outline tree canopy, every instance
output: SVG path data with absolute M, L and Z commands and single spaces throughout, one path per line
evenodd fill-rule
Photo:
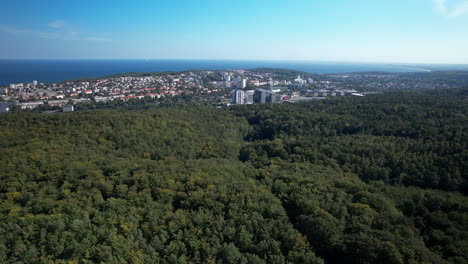
M 468 146 L 468 112 L 467 89 L 422 92 L 397 92 L 357 98 L 340 98 L 309 103 L 238 106 L 227 108 L 182 105 L 140 110 L 93 110 L 49 115 L 23 112 L 0 115 L 0 263 L 468 263 Z

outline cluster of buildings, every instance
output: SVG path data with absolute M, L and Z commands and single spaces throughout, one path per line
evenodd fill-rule
M 314 80 L 311 78 L 303 79 L 299 76 L 292 80 L 281 80 L 275 79 L 276 75 L 271 73 L 265 72 L 257 72 L 242 70 L 233 70 L 231 71 L 223 72 L 222 80 L 216 81 L 211 82 L 212 85 L 220 88 L 231 89 L 244 89 L 247 87 L 253 88 L 267 86 L 271 87 L 280 86 L 303 86 L 309 84 L 313 84 Z
M 355 90 L 302 90 L 294 92 L 290 92 L 286 87 L 277 87 L 268 89 L 243 90 L 237 89 L 232 91 L 232 104 L 236 104 L 273 103 L 277 103 L 290 102 L 290 103 L 302 101 L 317 100 L 325 99 L 326 97 L 347 96 L 366 96 L 362 93 L 359 93 Z
M 397 72 L 393 73 L 385 72 L 369 72 L 357 73 L 335 74 L 329 74 L 321 75 L 322 79 L 320 83 L 316 83 L 313 85 L 322 88 L 331 88 L 338 87 L 344 89 L 354 89 L 362 91 L 382 91 L 399 89 L 400 90 L 415 90 L 438 89 L 446 89 L 464 87 L 468 86 L 468 73 L 461 71 L 435 71 L 433 72 Z
M 36 80 L 30 84 L 26 84 L 20 83 L 16 84 L 12 84 L 8 87 L 3 87 L 0 92 L 6 99 L 22 101 L 37 100 L 49 100 L 92 96 L 96 96 L 125 99 L 146 96 L 154 97 L 173 96 L 184 92 L 187 90 L 203 90 L 207 91 L 209 89 L 203 89 L 201 78 L 195 74 L 185 73 L 179 75 L 143 76 L 133 77 L 129 76 L 112 78 L 98 79 L 91 81 L 71 81 L 62 83 L 44 84 L 42 83 L 38 85 Z
M 22 109 L 34 109 L 46 104 L 50 106 L 55 106 L 62 107 L 68 104 L 74 104 L 92 100 L 99 102 L 105 102 L 115 100 L 124 100 L 148 98 L 157 99 L 165 97 L 171 97 L 183 94 L 208 94 L 218 92 L 218 89 L 207 85 L 203 79 L 207 72 L 201 73 L 184 72 L 176 74 L 163 74 L 147 76 L 124 76 L 118 77 L 97 79 L 84 81 L 69 81 L 61 83 L 56 83 L 46 84 L 35 81 L 31 83 L 16 83 L 4 87 L 0 87 L 0 97 L 4 103 L 0 103 L 0 112 L 8 112 L 12 107 L 12 105 L 16 105 Z
M 62 100 L 40 101 L 18 102 L 0 102 L 0 113 L 5 113 L 11 111 L 15 107 L 16 107 L 22 110 L 31 110 L 47 105 L 51 107 L 55 107 L 62 108 L 63 112 L 71 112 L 75 110 L 73 104 L 80 103 L 92 100 L 88 98 L 83 98 L 81 99 Z
M 4 103 L 0 111 L 9 111 L 11 102 L 23 109 L 34 109 L 43 105 L 63 107 L 68 104 L 74 104 L 92 99 L 97 102 L 105 102 L 115 100 L 141 99 L 146 97 L 156 99 L 175 96 L 182 94 L 207 94 L 225 91 L 228 97 L 230 89 L 251 89 L 240 96 L 236 103 L 256 103 L 278 102 L 282 99 L 274 91 L 260 88 L 272 87 L 280 85 L 287 86 L 291 85 L 300 86 L 315 82 L 311 78 L 303 79 L 299 76 L 294 79 L 278 79 L 276 75 L 270 72 L 260 72 L 244 70 L 233 70 L 229 71 L 193 71 L 165 74 L 140 74 L 83 80 L 46 84 L 35 81 L 28 83 L 16 83 L 0 88 L 0 95 Z
M 265 103 L 277 103 L 281 102 L 286 96 L 281 94 L 277 94 L 278 90 L 267 89 L 263 89 L 247 90 L 246 91 L 238 89 L 232 92 L 232 104 L 249 104 L 260 103 L 264 104 Z
M 294 87 L 299 88 L 307 85 L 312 86 L 313 84 L 328 83 L 327 81 L 316 82 L 312 77 L 302 78 L 300 75 L 296 78 L 292 80 L 275 80 L 273 75 L 266 73 L 261 74 L 255 73 L 253 77 L 255 77 L 248 80 L 236 78 L 228 85 L 225 84 L 231 80 L 230 76 L 224 78 L 225 86 L 235 90 L 232 91 L 232 104 L 276 103 L 302 101 L 300 100 L 321 99 L 323 97 L 341 95 L 350 95 L 349 91 L 340 91 L 338 92 L 326 90 L 314 91 L 305 90 L 300 92 L 292 92 L 291 94 L 289 87 Z M 249 90 L 245 90 L 245 89 L 249 83 L 249 88 L 260 87 L 265 87 L 263 88 L 257 88 Z
M 295 102 L 311 100 L 324 99 L 327 97 L 344 96 L 365 96 L 352 89 L 341 89 L 333 85 L 333 82 L 325 80 L 315 81 L 312 77 L 303 78 L 299 75 L 294 80 L 274 80 L 272 76 L 255 76 L 261 78 L 265 81 L 253 80 L 247 81 L 252 85 L 249 87 L 267 86 L 264 88 L 258 88 L 251 90 L 244 90 L 246 86 L 230 86 L 235 89 L 232 92 L 232 104 L 276 103 L 287 102 Z M 313 87 L 316 89 L 303 89 L 299 91 L 296 90 L 304 86 Z M 289 87 L 296 87 L 292 91 Z M 285 85 L 283 86 L 276 86 L 278 85 Z
M 247 87 L 247 79 L 246 79 L 241 76 L 237 77 L 234 77 L 229 73 L 223 76 L 223 82 L 215 82 L 214 85 L 215 83 L 218 87 L 221 86 L 228 89 L 230 88 L 234 88 L 243 89 Z
M 270 103 L 291 102 L 320 99 L 331 96 L 343 96 L 348 95 L 363 96 L 352 89 L 346 89 L 342 81 L 348 77 L 333 75 L 313 75 L 307 74 L 296 76 L 292 75 L 289 71 L 249 70 L 205 71 L 190 71 L 174 73 L 132 74 L 111 77 L 46 84 L 35 81 L 28 83 L 14 83 L 0 88 L 0 112 L 8 112 L 14 104 L 21 109 L 33 109 L 46 105 L 61 108 L 65 111 L 74 111 L 73 105 L 92 100 L 96 102 L 106 102 L 116 100 L 124 100 L 150 98 L 154 100 L 185 94 L 226 103 L 230 101 L 234 104 Z M 357 78 L 349 76 L 354 80 Z

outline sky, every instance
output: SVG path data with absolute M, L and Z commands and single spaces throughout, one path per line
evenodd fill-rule
M 196 59 L 219 60 L 281 60 L 363 62 L 468 64 L 468 0 L 232 0 L 58 0 L 0 0 L 0 59 Z

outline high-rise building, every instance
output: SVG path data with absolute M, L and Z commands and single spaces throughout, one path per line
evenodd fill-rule
M 244 91 L 240 90 L 236 90 L 234 91 L 233 92 L 232 103 L 235 104 L 244 104 L 245 102 L 245 96 Z
M 32 83 L 33 85 L 37 85 L 38 83 L 35 79 Z
M 236 87 L 240 89 L 242 89 L 246 88 L 247 84 L 247 80 L 245 79 L 239 78 L 237 78 L 232 81 L 234 82 Z
M 267 97 L 268 95 L 266 90 L 262 89 L 256 89 L 254 95 L 254 102 L 259 103 L 267 103 Z
M 241 79 L 240 85 L 242 89 L 246 88 L 247 84 L 247 80 L 245 79 Z
M 252 90 L 247 90 L 249 91 L 245 91 L 245 99 L 244 103 L 247 104 L 253 104 L 254 102 L 254 92 L 256 91 Z

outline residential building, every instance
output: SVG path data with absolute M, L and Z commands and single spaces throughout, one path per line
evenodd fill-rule
M 236 90 L 232 92 L 234 93 L 233 94 L 232 103 L 235 104 L 244 104 L 245 102 L 245 98 L 244 91 L 240 90 Z
M 247 104 L 253 104 L 254 102 L 254 95 L 255 91 L 253 90 L 247 90 L 249 91 L 245 91 L 245 99 L 244 103 Z

